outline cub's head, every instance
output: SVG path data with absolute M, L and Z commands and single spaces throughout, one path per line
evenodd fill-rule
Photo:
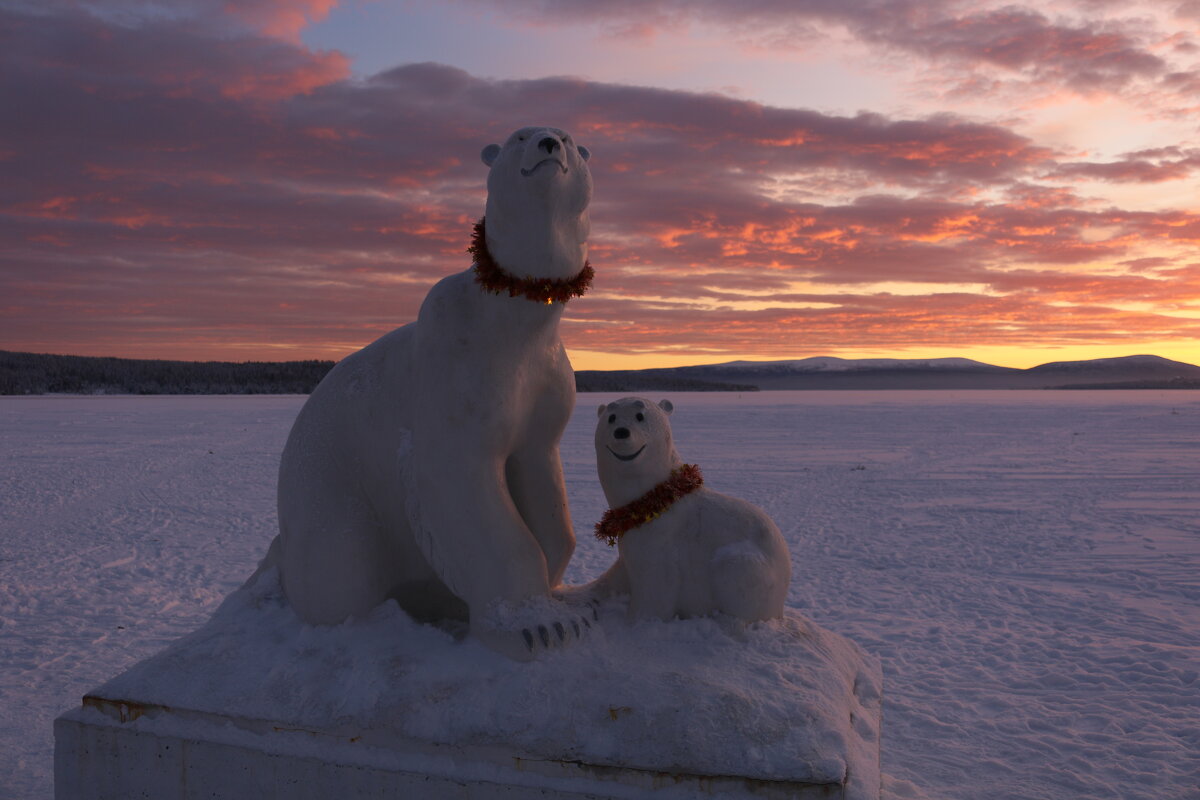
M 480 157 L 490 169 L 488 180 L 488 218 L 507 212 L 525 211 L 530 204 L 549 204 L 568 214 L 580 215 L 586 210 L 592 194 L 592 180 L 587 164 L 590 154 L 587 148 L 578 145 L 568 133 L 558 128 L 533 126 L 520 129 L 513 133 L 503 145 L 491 144 L 483 149 Z
M 610 506 L 622 505 L 638 497 L 669 476 L 671 470 L 681 463 L 674 447 L 669 418 L 674 406 L 668 399 L 655 404 L 643 398 L 629 397 L 599 406 L 595 440 L 598 474 Z

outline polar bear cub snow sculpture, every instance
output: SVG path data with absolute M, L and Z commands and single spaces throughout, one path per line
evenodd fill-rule
M 722 613 L 746 622 L 782 617 L 790 578 L 790 557 L 785 541 L 774 523 L 758 506 L 705 488 L 696 467 L 683 464 L 675 449 L 668 415 L 674 410 L 669 400 L 656 404 L 631 396 L 599 407 L 595 441 L 599 479 L 611 509 L 596 530 L 618 540 L 619 558 L 594 589 L 598 595 L 629 592 L 631 616 L 669 619 Z
M 261 569 L 278 565 L 285 594 L 304 621 L 330 625 L 363 614 L 390 597 L 418 619 L 469 618 L 471 633 L 495 649 L 516 658 L 529 658 L 540 647 L 559 646 L 585 628 L 577 610 L 551 598 L 575 546 L 557 447 L 575 402 L 574 375 L 558 333 L 565 297 L 535 299 L 486 285 L 476 267 L 442 279 L 428 292 L 415 321 L 388 334 L 340 362 L 319 385 L 298 414 L 282 455 L 278 488 L 279 532 Z M 484 252 L 504 280 L 570 285 L 592 274 L 586 263 L 591 187 L 587 150 L 558 128 L 532 127 L 515 131 L 504 144 L 485 147 L 481 156 L 488 167 Z M 536 618 L 506 623 L 491 610 L 531 607 Z

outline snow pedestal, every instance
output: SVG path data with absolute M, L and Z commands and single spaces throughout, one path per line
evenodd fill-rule
M 618 606 L 610 607 L 591 638 L 527 664 L 513 663 L 449 632 L 415 623 L 389 602 L 366 619 L 333 628 L 305 627 L 285 604 L 272 571 L 228 599 L 206 626 L 97 689 L 56 721 L 55 785 L 57 798 L 320 798 L 335 797 L 510 798 L 759 797 L 876 799 L 879 795 L 879 742 L 882 681 L 878 663 L 848 641 L 796 615 L 739 632 L 710 619 L 628 624 Z

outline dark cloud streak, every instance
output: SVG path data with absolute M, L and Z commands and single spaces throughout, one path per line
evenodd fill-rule
M 1200 169 L 1200 149 L 1172 147 L 1132 152 L 1110 162 L 1068 162 L 1059 164 L 1047 176 L 1056 179 L 1086 179 L 1113 182 L 1152 183 L 1184 179 Z

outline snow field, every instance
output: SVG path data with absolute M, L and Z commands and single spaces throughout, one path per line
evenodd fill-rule
M 1200 795 L 1200 392 L 765 392 L 745 395 L 671 393 L 675 439 L 683 459 L 700 465 L 711 488 L 758 503 L 774 518 L 792 547 L 793 579 L 789 605 L 881 657 L 885 674 L 883 757 L 886 796 L 901 798 L 1112 798 L 1170 800 Z M 275 531 L 274 484 L 280 450 L 302 397 L 52 397 L 0 399 L 0 799 L 52 796 L 52 719 L 95 687 L 203 623 L 226 595 L 248 577 Z M 596 405 L 617 395 L 581 395 L 561 449 L 579 545 L 567 577 L 577 583 L 598 575 L 615 555 L 590 533 L 604 509 L 591 447 Z

